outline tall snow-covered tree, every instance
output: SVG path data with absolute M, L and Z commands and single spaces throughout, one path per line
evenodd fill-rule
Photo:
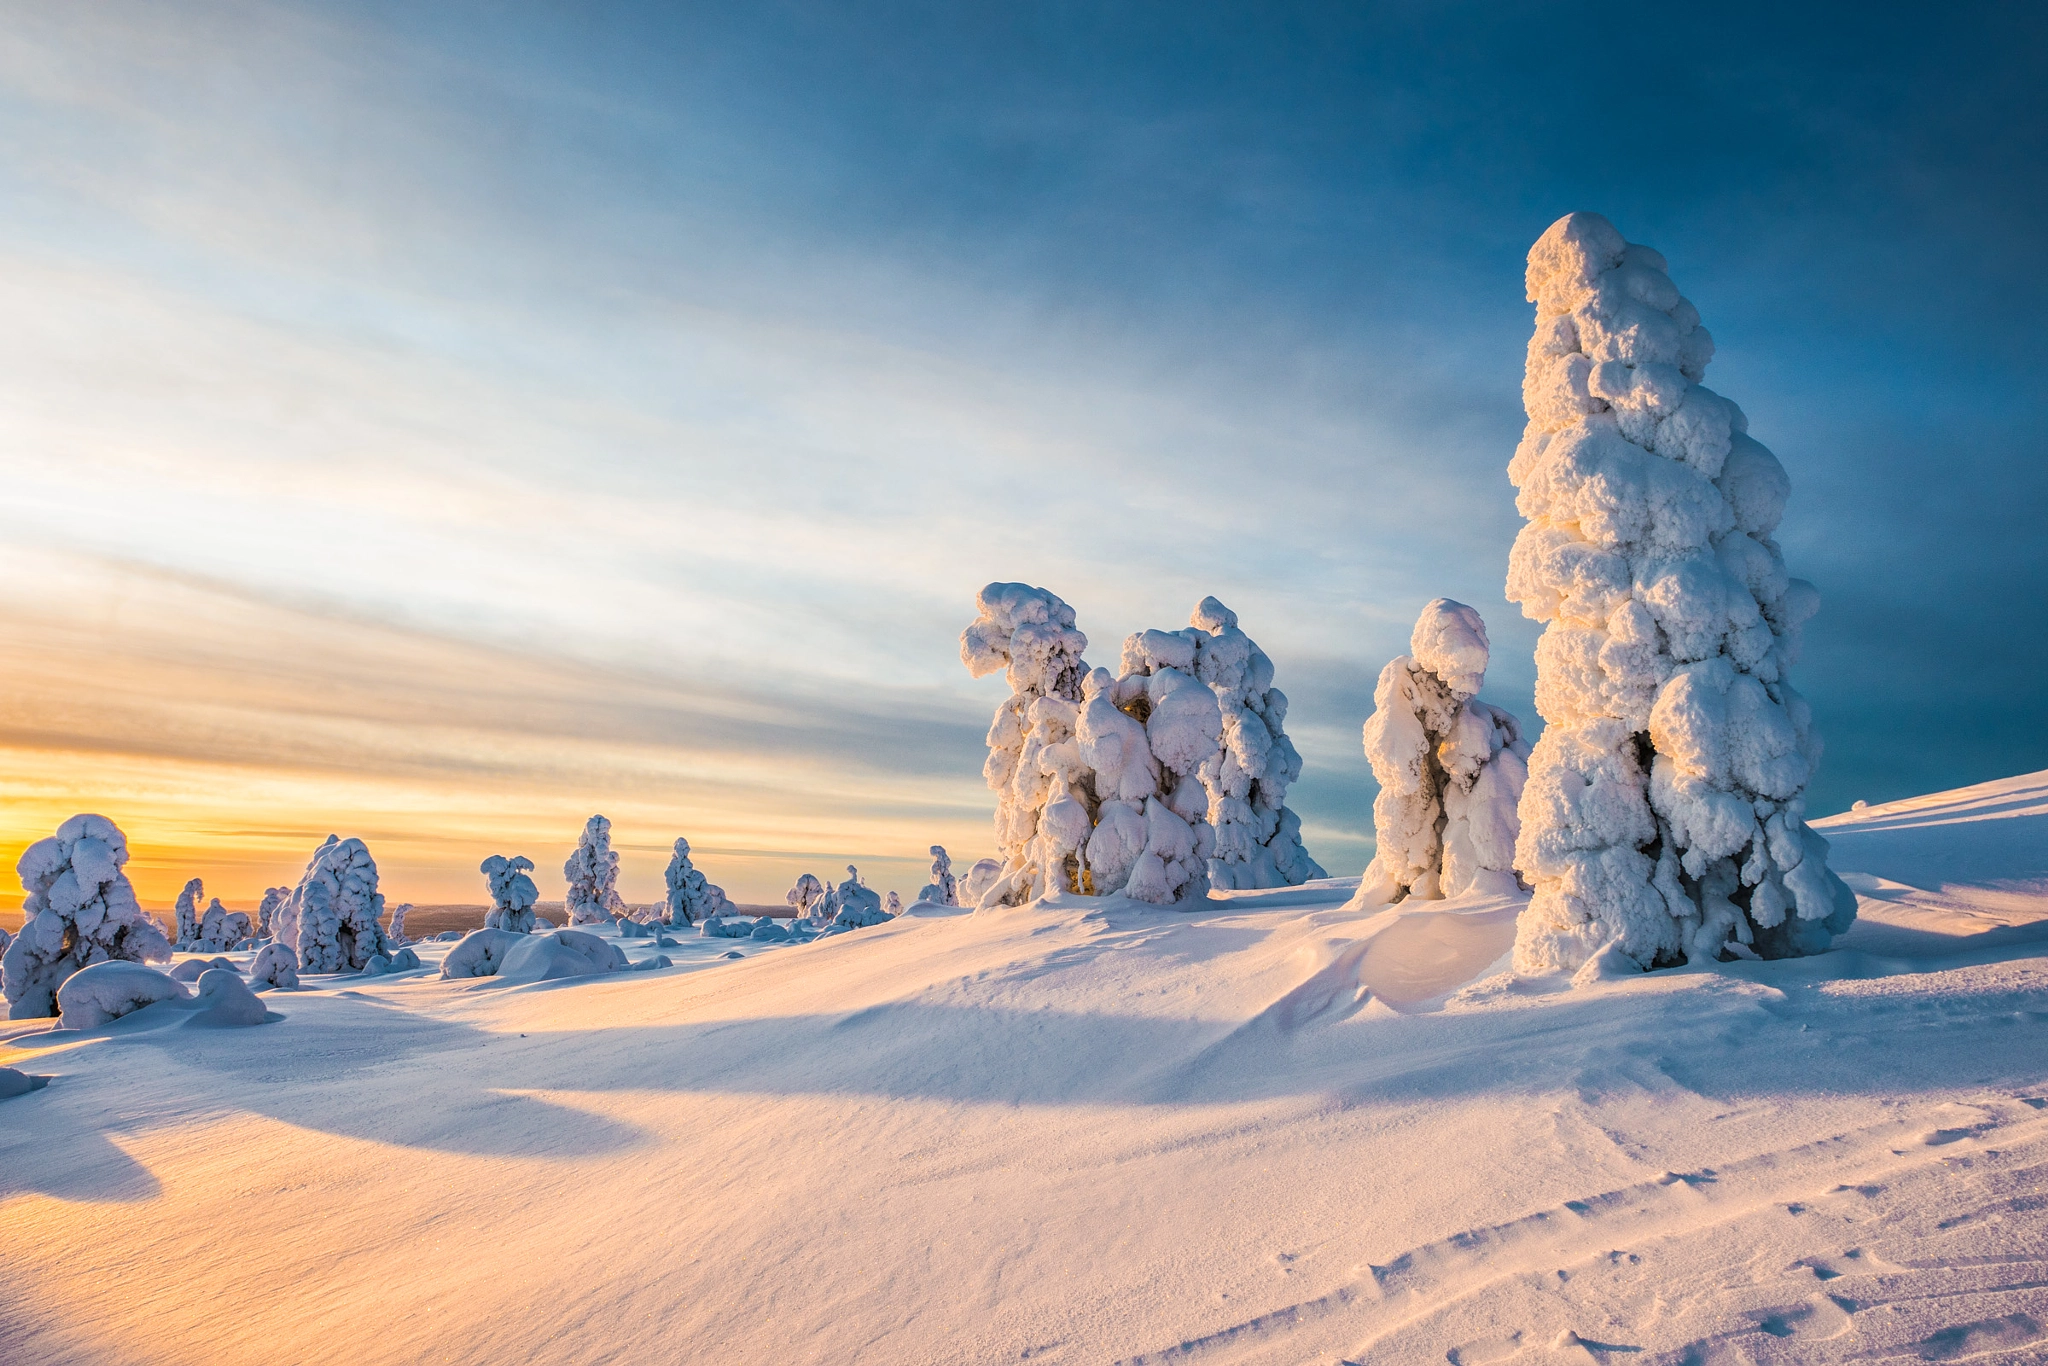
M 265 890 L 259 908 L 259 917 L 255 932 L 257 937 L 268 938 L 273 935 L 273 922 L 277 911 L 289 896 L 291 887 L 272 887 Z
M 1364 750 L 1381 789 L 1373 807 L 1376 853 L 1351 904 L 1359 907 L 1388 904 L 1411 896 L 1424 899 L 1459 895 L 1491 880 L 1499 890 L 1513 890 L 1518 801 L 1525 785 L 1528 748 L 1514 715 L 1476 698 L 1489 661 L 1489 641 L 1477 610 L 1441 597 L 1425 605 L 1411 636 L 1411 653 L 1388 662 L 1377 681 L 1374 715 L 1364 725 Z
M 960 904 L 958 883 L 951 869 L 950 857 L 944 846 L 934 845 L 929 848 L 933 860 L 931 868 L 931 882 L 918 894 L 918 901 L 925 904 L 956 906 Z
M 793 909 L 793 915 L 801 920 L 813 918 L 813 910 L 823 902 L 827 895 L 827 888 L 814 874 L 806 873 L 800 875 L 791 889 L 786 895 L 785 900 Z
M 525 856 L 491 855 L 481 862 L 479 871 L 485 876 L 492 903 L 485 920 L 486 928 L 522 933 L 530 933 L 536 926 L 534 907 L 538 899 L 538 888 L 529 875 L 535 865 Z
M 708 883 L 703 874 L 692 865 L 688 840 L 678 837 L 665 877 L 667 893 L 667 916 L 670 924 L 692 925 L 701 920 L 732 913 L 732 905 L 721 887 Z
M 99 815 L 81 814 L 64 821 L 53 836 L 29 845 L 17 863 L 24 890 L 24 925 L 0 957 L 0 988 L 9 1004 L 10 1019 L 43 1018 L 57 1013 L 56 992 L 64 981 L 81 968 L 104 961 L 160 962 L 169 960 L 172 950 L 160 924 L 143 912 L 122 869 L 129 858 L 124 835 L 114 823 Z
M 1822 752 L 1808 706 L 1786 677 L 1819 594 L 1787 573 L 1774 533 L 1791 487 L 1778 458 L 1750 436 L 1740 408 L 1701 385 L 1714 343 L 1652 249 L 1630 244 L 1599 214 L 1575 213 L 1550 226 L 1530 251 L 1526 285 L 1537 312 L 1523 389 L 1529 422 L 1509 470 L 1526 523 L 1511 553 L 1507 595 L 1546 627 L 1537 647 L 1536 704 L 1547 725 L 1531 756 L 1516 863 L 1536 890 L 1518 925 L 1515 966 L 1526 973 L 1573 969 L 1609 943 L 1645 968 L 1718 957 L 1738 942 L 1769 958 L 1821 951 L 1854 919 L 1855 897 L 1827 867 L 1827 843 L 1804 822 L 1804 791 Z
M 387 938 L 393 946 L 402 946 L 411 942 L 404 929 L 404 924 L 408 915 L 414 908 L 412 903 L 401 903 L 392 909 L 390 922 L 387 932 Z
M 571 925 L 594 924 L 618 917 L 624 913 L 626 907 L 615 891 L 619 860 L 610 843 L 610 822 L 603 815 L 592 815 L 581 835 L 576 849 L 564 864 L 564 875 L 568 884 L 565 900 L 565 909 Z
M 385 952 L 387 945 L 380 923 L 385 900 L 378 888 L 378 870 L 363 840 L 330 835 L 314 854 L 300 880 L 272 918 L 276 941 L 293 950 L 300 970 L 319 973 L 359 972 L 372 956 Z
M 192 946 L 196 951 L 214 953 L 226 952 L 233 949 L 250 937 L 252 928 L 249 916 L 244 912 L 227 910 L 217 897 L 211 899 L 209 906 L 199 921 L 198 935 Z
M 200 936 L 199 901 L 203 894 L 203 880 L 195 877 L 186 883 L 176 900 L 174 907 L 174 948 L 180 951 L 187 951 L 193 948 Z

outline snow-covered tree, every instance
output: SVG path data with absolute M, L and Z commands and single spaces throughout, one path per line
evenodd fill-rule
M 899 895 L 896 891 L 892 890 L 887 893 L 885 908 L 889 916 L 893 918 L 901 914 L 903 909 Z
M 532 931 L 536 923 L 534 908 L 538 898 L 537 887 L 529 875 L 534 866 L 531 860 L 523 856 L 492 855 L 481 862 L 480 871 L 485 875 L 492 905 L 485 918 L 485 928 L 524 933 Z
M 299 986 L 297 957 L 293 949 L 273 938 L 258 951 L 250 969 L 250 983 L 252 987 L 261 986 L 284 988 L 295 988 Z
M 1518 801 L 1525 785 L 1529 747 L 1513 714 L 1476 699 L 1488 663 L 1490 646 L 1478 611 L 1441 597 L 1425 606 L 1411 636 L 1411 653 L 1388 662 L 1377 680 L 1374 713 L 1364 726 L 1364 749 L 1381 790 L 1373 805 L 1376 851 L 1352 904 L 1361 907 L 1417 898 L 1459 895 L 1490 879 L 1502 890 L 1513 890 Z
M 199 922 L 199 932 L 191 948 L 199 952 L 219 953 L 234 949 L 251 935 L 251 922 L 247 913 L 227 910 L 217 898 L 213 898 Z
M 971 865 L 968 873 L 959 883 L 960 904 L 964 906 L 978 906 L 983 895 L 987 893 L 1002 876 L 1002 864 L 994 858 L 981 858 Z
M 200 935 L 198 902 L 203 893 L 203 880 L 195 877 L 187 882 L 176 900 L 174 908 L 175 928 L 174 948 L 179 951 L 192 950 Z
M 1182 632 L 1142 631 L 1125 641 L 1120 678 L 1086 665 L 1072 609 L 1048 591 L 1017 584 L 990 584 L 978 598 L 979 617 L 962 636 L 962 659 L 976 678 L 1004 667 L 1013 692 L 991 725 L 985 776 L 998 797 L 996 829 L 1002 873 L 976 904 L 1016 904 L 1053 890 L 1123 895 L 1164 905 L 1199 898 L 1213 881 L 1232 887 L 1284 885 L 1322 874 L 1300 844 L 1298 819 L 1283 806 L 1286 787 L 1298 775 L 1301 761 L 1281 729 L 1287 700 L 1273 688 L 1271 661 L 1237 628 L 1235 615 L 1213 598 L 1203 599 Z
M 160 924 L 143 912 L 122 869 L 129 857 L 124 835 L 112 822 L 98 815 L 80 814 L 64 822 L 53 836 L 30 845 L 21 855 L 17 868 L 27 895 L 23 905 L 26 921 L 0 958 L 0 988 L 9 1004 L 9 1018 L 32 1019 L 56 1014 L 56 993 L 65 980 L 84 966 L 107 961 L 156 962 L 169 960 L 172 950 Z
M 786 895 L 785 900 L 793 909 L 794 917 L 801 919 L 812 918 L 814 908 L 826 898 L 827 890 L 822 882 L 813 874 L 803 873 Z
M 933 860 L 931 871 L 931 882 L 919 892 L 917 900 L 921 903 L 948 906 L 960 905 L 958 884 L 951 870 L 951 860 L 945 848 L 934 844 L 930 849 Z
M 287 887 L 275 887 L 266 889 L 259 907 L 259 917 L 255 932 L 257 938 L 270 938 L 273 934 L 273 922 L 277 911 L 289 896 L 291 889 Z
M 732 913 L 732 905 L 720 886 L 709 883 L 691 863 L 688 839 L 677 838 L 671 861 L 666 871 L 667 917 L 670 924 L 694 925 L 697 921 Z
M 1529 252 L 1528 297 L 1538 307 L 1523 389 L 1529 423 L 1509 470 L 1526 524 L 1511 555 L 1507 595 L 1546 627 L 1538 645 L 1536 704 L 1547 726 L 1530 759 L 1516 864 L 1536 890 L 1518 926 L 1515 966 L 1526 973 L 1572 969 L 1610 943 L 1644 968 L 1721 956 L 1733 940 L 1768 958 L 1819 952 L 1854 919 L 1855 897 L 1826 866 L 1827 843 L 1804 823 L 1804 791 L 1822 752 L 1806 701 L 1788 684 L 1802 626 L 1819 605 L 1813 586 L 1788 576 L 1774 532 L 1790 488 L 1779 460 L 1750 436 L 1741 410 L 1700 384 L 1714 346 L 1694 307 L 1677 293 L 1657 252 L 1627 243 L 1603 217 L 1577 212 L 1552 225 Z
M 329 836 L 314 854 L 301 879 L 274 915 L 275 940 L 294 950 L 300 971 L 321 973 L 360 972 L 371 956 L 384 952 L 387 946 L 380 924 L 385 899 L 378 890 L 378 870 L 362 839 Z
M 390 922 L 387 932 L 387 938 L 392 945 L 402 946 L 411 942 L 404 929 L 405 918 L 413 908 L 413 903 L 402 903 L 392 909 Z
M 862 928 L 884 923 L 892 917 L 890 912 L 884 910 L 880 896 L 865 885 L 854 865 L 847 865 L 848 878 L 829 891 L 813 910 L 814 917 L 843 928 Z
M 603 815 L 592 815 L 581 835 L 576 849 L 565 863 L 563 872 L 568 884 L 564 907 L 571 925 L 594 924 L 621 916 L 625 908 L 615 889 L 619 860 L 610 845 L 610 823 Z

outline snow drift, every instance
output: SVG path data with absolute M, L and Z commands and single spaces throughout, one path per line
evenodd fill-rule
M 1537 648 L 1536 706 L 1548 726 L 1531 755 L 1515 863 L 1536 889 L 1518 930 L 1515 965 L 1531 974 L 1576 969 L 1610 942 L 1644 968 L 1720 956 L 1736 942 L 1767 958 L 1820 951 L 1854 919 L 1855 899 L 1827 866 L 1827 843 L 1805 824 L 1803 793 L 1822 752 L 1807 705 L 1786 678 L 1819 597 L 1811 585 L 1788 576 L 1774 532 L 1790 488 L 1778 459 L 1750 436 L 1740 408 L 1700 384 L 1714 346 L 1694 307 L 1677 293 L 1657 252 L 1627 243 L 1603 217 L 1579 212 L 1553 223 L 1528 254 L 1527 293 L 1538 309 L 1523 389 L 1529 424 L 1508 470 L 1526 523 L 1512 549 L 1506 595 L 1546 626 Z

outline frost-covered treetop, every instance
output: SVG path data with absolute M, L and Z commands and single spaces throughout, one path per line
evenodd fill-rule
M 157 922 L 142 911 L 123 869 L 129 857 L 125 836 L 113 822 L 95 814 L 81 814 L 64 821 L 53 836 L 27 846 L 16 865 L 25 891 L 23 927 L 0 959 L 0 978 L 12 1018 L 39 1018 L 56 1013 L 56 991 L 77 969 L 108 960 L 163 961 L 171 957 L 171 946 Z
M 1004 668 L 1013 693 L 1056 696 L 1079 701 L 1085 668 L 1081 660 L 1088 638 L 1076 628 L 1075 611 L 1050 591 L 1019 583 L 990 583 L 977 596 L 978 616 L 961 635 L 961 656 L 972 677 L 979 678 Z
M 1442 681 L 1461 700 L 1480 692 L 1489 662 L 1489 642 L 1482 618 L 1476 609 L 1446 598 L 1437 598 L 1424 606 L 1411 636 L 1411 654 L 1416 663 Z
M 571 925 L 594 923 L 622 914 L 625 905 L 615 892 L 619 858 L 610 845 L 611 823 L 600 814 L 590 817 L 574 851 L 564 865 L 564 875 L 568 885 L 565 897 L 565 908 Z

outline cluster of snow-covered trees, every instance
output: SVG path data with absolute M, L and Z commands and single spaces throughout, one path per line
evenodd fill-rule
M 1136 633 L 1124 642 L 1119 674 L 1087 666 L 1073 608 L 1044 588 L 997 582 L 981 590 L 977 618 L 961 636 L 961 657 L 974 678 L 1003 670 L 1011 689 L 990 727 L 985 778 L 997 795 L 996 834 L 1000 863 L 993 883 L 979 890 L 978 905 L 1017 904 L 1053 891 L 1126 896 L 1163 905 L 1200 898 L 1210 886 L 1241 888 L 1292 885 L 1322 875 L 1301 844 L 1298 820 L 1283 801 L 1302 764 L 1283 728 L 1287 698 L 1274 687 L 1271 660 L 1238 628 L 1236 616 L 1212 597 L 1196 605 L 1188 629 Z

